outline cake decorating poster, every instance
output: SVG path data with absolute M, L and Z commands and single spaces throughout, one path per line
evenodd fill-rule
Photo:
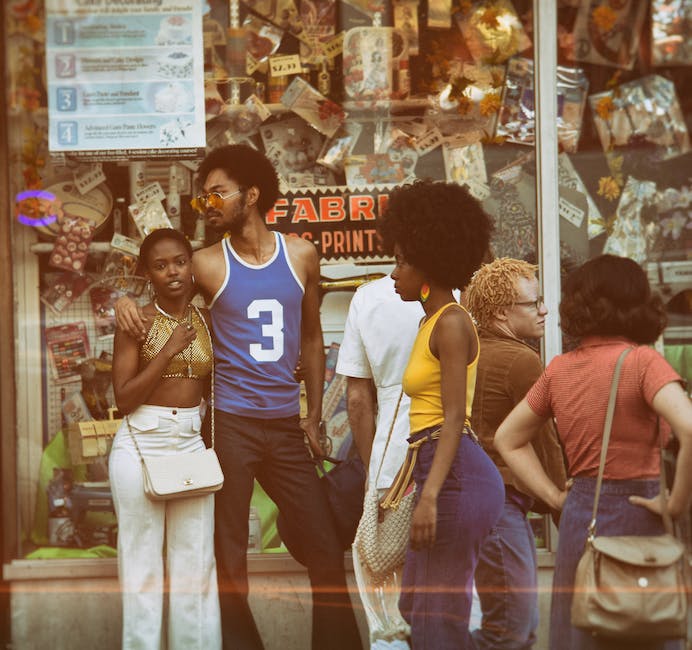
M 48 84 L 49 148 L 52 154 L 84 159 L 190 158 L 202 154 L 206 144 L 204 98 L 202 3 L 188 0 L 46 0 L 46 75 Z

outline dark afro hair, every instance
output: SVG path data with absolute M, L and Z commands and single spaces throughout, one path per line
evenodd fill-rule
M 385 251 L 393 255 L 395 245 L 399 246 L 406 261 L 424 273 L 432 281 L 442 286 L 463 289 L 486 256 L 492 227 L 491 219 L 482 208 L 480 202 L 470 195 L 467 189 L 455 183 L 435 182 L 428 180 L 418 180 L 411 184 L 396 189 L 390 194 L 387 206 L 379 224 L 379 231 Z
M 197 175 L 197 181 L 200 186 L 204 184 L 209 173 L 215 169 L 221 169 L 244 190 L 254 186 L 259 189 L 258 209 L 263 215 L 273 207 L 279 195 L 279 184 L 277 174 L 274 167 L 269 159 L 257 150 L 247 145 L 241 144 L 234 144 L 220 147 L 211 151 L 200 164 Z
M 148 269 L 148 258 L 152 248 L 160 241 L 169 239 L 177 241 L 181 243 L 191 258 L 193 253 L 192 247 L 186 236 L 180 231 L 170 228 L 162 228 L 154 230 L 145 238 L 140 246 L 139 257 L 139 264 L 142 269 Z
M 589 260 L 570 274 L 565 283 L 560 307 L 561 327 L 567 334 L 579 338 L 592 335 L 603 336 L 622 336 L 640 344 L 649 344 L 654 342 L 665 328 L 667 320 L 663 304 L 659 296 L 651 292 L 647 277 L 641 266 L 631 259 L 607 254 Z

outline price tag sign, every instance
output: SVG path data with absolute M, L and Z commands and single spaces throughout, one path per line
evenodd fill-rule
M 159 182 L 157 181 L 146 186 L 135 192 L 135 199 L 141 206 L 151 201 L 156 200 L 162 201 L 166 198 L 163 190 Z
M 585 215 L 584 211 L 579 208 L 561 196 L 559 199 L 559 215 L 578 228 L 580 228 L 583 222 Z
M 291 55 L 287 55 L 272 57 L 269 58 L 270 74 L 274 77 L 299 74 L 303 71 L 300 55 L 296 54 Z
M 84 195 L 105 181 L 106 179 L 101 163 L 95 163 L 88 171 L 81 173 L 75 173 L 73 178 L 75 185 L 81 194 Z
M 430 130 L 421 137 L 416 140 L 415 147 L 420 156 L 424 155 L 441 145 L 444 140 L 444 137 L 437 127 Z
M 326 42 L 321 44 L 323 54 L 329 59 L 333 59 L 337 56 L 342 53 L 343 48 L 344 32 L 341 32 L 333 38 Z

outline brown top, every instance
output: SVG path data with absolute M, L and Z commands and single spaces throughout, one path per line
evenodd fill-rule
M 541 360 L 535 350 L 520 340 L 496 332 L 480 331 L 480 352 L 472 414 L 472 428 L 478 436 L 483 447 L 495 463 L 505 483 L 525 492 L 517 482 L 493 444 L 495 432 L 504 419 L 523 398 L 543 371 Z M 549 420 L 532 443 L 540 461 L 546 472 L 558 487 L 562 488 L 567 478 L 561 449 L 552 420 Z

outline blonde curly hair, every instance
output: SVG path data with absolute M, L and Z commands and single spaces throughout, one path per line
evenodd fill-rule
M 499 307 L 511 305 L 518 297 L 518 291 L 516 287 L 516 280 L 523 277 L 529 279 L 535 278 L 538 266 L 522 260 L 504 257 L 496 259 L 489 263 L 482 265 L 474 274 L 464 293 L 464 302 L 481 329 L 489 327 L 492 323 L 497 313 Z

